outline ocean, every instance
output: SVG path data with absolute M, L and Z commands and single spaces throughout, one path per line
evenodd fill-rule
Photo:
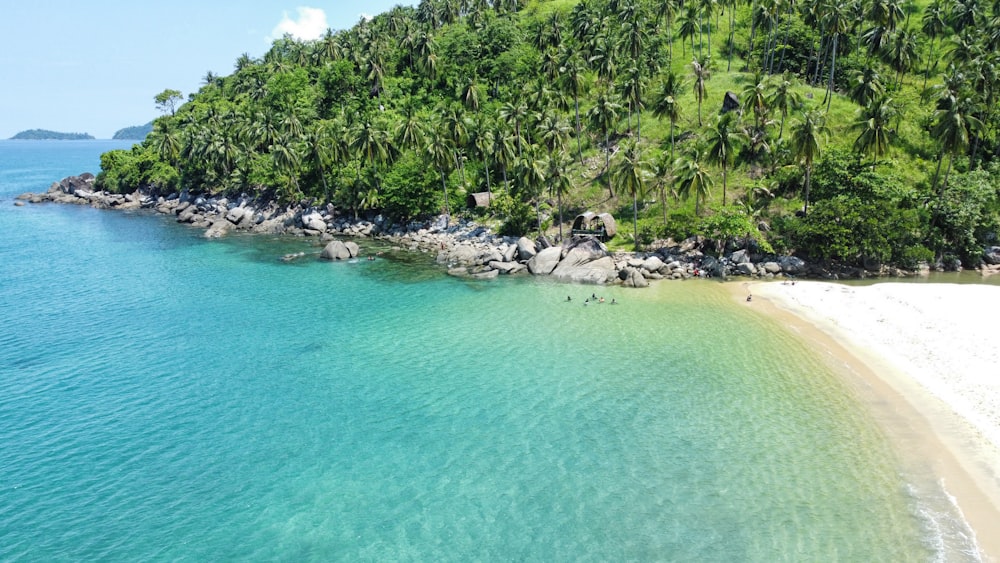
M 320 262 L 318 241 L 303 238 L 233 235 L 214 241 L 161 215 L 50 204 L 13 206 L 14 196 L 42 190 L 66 175 L 98 170 L 100 152 L 129 145 L 118 141 L 0 141 L 0 561 L 160 560 L 409 561 L 977 561 L 968 529 L 940 485 L 912 470 L 853 393 L 803 340 L 735 301 L 728 289 L 712 281 L 664 282 L 645 290 L 558 284 L 527 278 L 474 282 L 447 277 L 430 255 L 401 253 L 362 239 L 362 249 L 386 251 L 377 261 Z M 305 251 L 304 259 L 284 264 L 280 255 Z M 607 298 L 604 304 L 582 304 L 592 292 Z

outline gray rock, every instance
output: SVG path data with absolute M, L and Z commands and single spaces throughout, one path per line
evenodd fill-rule
M 495 279 L 499 276 L 500 272 L 494 269 L 490 269 L 470 273 L 469 277 L 479 280 L 486 280 Z
M 206 238 L 219 238 L 227 234 L 232 228 L 234 226 L 223 218 L 219 218 L 211 223 L 209 227 L 203 235 Z
M 352 241 L 345 241 L 344 246 L 348 249 L 351 258 L 357 257 L 360 253 L 360 249 L 359 245 Z
M 489 263 L 489 267 L 500 272 L 500 274 L 508 275 L 517 274 L 526 271 L 526 266 L 516 262 L 503 262 L 493 261 Z
M 588 260 L 584 262 L 578 262 L 579 257 L 585 256 L 583 252 L 572 250 L 557 266 L 551 274 L 555 279 L 565 282 L 603 285 L 615 276 L 615 268 L 613 259 L 608 255 L 594 260 Z
M 632 269 L 627 270 L 627 276 L 624 282 L 625 287 L 644 288 L 650 285 L 639 269 L 632 268 Z
M 781 265 L 774 261 L 770 261 L 763 264 L 764 271 L 770 274 L 776 274 L 781 272 Z
M 326 245 L 321 253 L 320 258 L 326 260 L 346 260 L 351 258 L 351 252 L 344 242 L 337 240 L 335 240 Z
M 518 256 L 518 247 L 515 245 L 506 245 L 502 254 L 504 262 L 514 262 L 516 257 Z
M 524 260 L 529 260 L 538 254 L 535 243 L 526 237 L 521 237 L 516 244 L 516 248 L 519 260 L 526 261 Z
M 558 264 L 562 254 L 562 249 L 558 247 L 551 247 L 543 250 L 528 260 L 527 265 L 529 272 L 535 275 L 547 275 L 551 274 Z
M 807 267 L 806 263 L 801 259 L 794 256 L 782 256 L 778 261 L 784 273 L 793 274 L 798 274 L 804 272 Z
M 750 276 L 757 274 L 757 270 L 753 263 L 749 262 L 744 262 L 736 265 L 736 271 L 738 274 Z
M 742 264 L 751 262 L 750 258 L 749 253 L 746 249 L 742 249 L 736 251 L 731 254 L 730 259 L 732 263 L 738 264 Z
M 641 267 L 648 272 L 657 272 L 666 265 L 664 263 L 660 258 L 656 256 L 651 256 L 643 262 Z
M 995 265 L 1000 264 L 1000 246 L 990 246 L 992 247 L 987 247 L 984 251 L 983 259 L 987 264 L 991 265 Z

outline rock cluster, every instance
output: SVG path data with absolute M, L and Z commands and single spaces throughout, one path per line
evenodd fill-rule
M 137 191 L 130 194 L 112 194 L 94 189 L 94 175 L 87 173 L 54 183 L 45 194 L 22 194 L 17 203 L 50 201 L 116 209 L 146 208 L 175 217 L 176 221 L 204 229 L 206 238 L 215 238 L 234 231 L 318 237 L 328 242 L 319 258 L 330 260 L 345 260 L 357 257 L 361 249 L 355 242 L 334 237 L 358 238 L 377 237 L 405 250 L 436 253 L 436 259 L 451 275 L 476 279 L 489 279 L 504 275 L 550 276 L 562 282 L 593 284 L 619 284 L 630 287 L 647 287 L 649 280 L 741 276 L 769 279 L 786 275 L 829 279 L 911 274 L 882 264 L 866 264 L 866 268 L 828 268 L 808 264 L 798 257 L 758 255 L 741 248 L 719 257 L 715 242 L 697 236 L 678 242 L 668 239 L 654 251 L 639 253 L 611 252 L 599 240 L 587 237 L 573 237 L 553 246 L 544 236 L 536 240 L 499 236 L 473 222 L 461 221 L 451 225 L 444 215 L 428 223 L 393 225 L 380 216 L 371 221 L 356 221 L 338 214 L 333 205 L 316 206 L 308 200 L 284 207 L 271 200 L 259 201 L 243 196 L 233 199 L 182 193 L 159 197 Z M 985 249 L 983 273 L 1000 272 L 1000 246 Z M 305 253 L 283 255 L 282 261 L 297 260 Z

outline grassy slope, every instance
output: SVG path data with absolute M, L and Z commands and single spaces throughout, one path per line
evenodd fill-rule
M 891 169 L 906 187 L 928 182 L 936 160 L 936 148 L 920 124 L 931 108 L 920 102 L 919 91 L 923 82 L 922 65 L 905 77 L 902 88 L 892 96 L 904 108 L 897 139 L 888 156 L 879 161 L 879 166 Z M 584 142 L 584 158 L 588 165 L 574 168 L 575 191 L 566 198 L 565 221 L 572 222 L 573 213 L 588 209 L 613 212 L 619 220 L 622 235 L 614 244 L 623 248 L 631 246 L 631 202 L 628 197 L 609 199 L 604 177 L 598 174 L 603 170 L 604 158 L 596 143 Z M 727 58 L 723 40 L 729 33 L 728 17 L 719 17 L 719 29 L 713 29 L 712 48 L 713 68 L 702 107 L 703 122 L 707 126 L 718 111 L 725 92 L 730 91 L 740 94 L 753 77 L 749 72 L 738 72 L 746 63 L 734 56 L 730 72 L 726 72 Z M 692 86 L 690 63 L 692 56 L 690 45 L 684 50 L 676 39 L 671 69 L 683 80 L 682 94 L 679 100 L 682 116 L 674 133 L 678 139 L 698 135 L 697 102 Z M 842 95 L 835 95 L 827 119 L 829 131 L 823 149 L 851 148 L 857 135 L 852 129 L 859 106 Z M 643 152 L 647 159 L 653 160 L 664 150 L 669 150 L 670 126 L 668 119 L 659 120 L 648 110 L 642 113 Z M 531 0 L 523 12 L 526 16 L 543 17 L 558 9 L 567 15 L 578 0 Z M 737 166 L 728 173 L 728 198 L 730 202 L 742 196 L 754 183 L 746 166 Z M 797 88 L 804 100 L 806 109 L 820 109 L 826 90 L 801 84 Z M 661 224 L 662 211 L 654 193 L 649 193 L 639 214 L 652 224 Z M 718 209 L 722 203 L 721 170 L 713 166 L 716 184 L 708 201 L 707 209 Z M 772 212 L 790 212 L 800 207 L 802 202 L 793 195 L 793 199 L 777 200 L 770 205 Z M 668 211 L 681 210 L 693 213 L 694 203 L 693 199 L 687 201 L 668 200 Z M 919 13 L 929 0 L 919 0 L 915 5 L 916 11 L 910 21 L 910 28 L 919 28 Z M 647 85 L 646 100 L 651 100 L 658 85 L 658 76 Z M 582 115 L 594 104 L 592 99 L 585 98 L 580 100 Z M 790 113 L 785 126 L 785 137 L 796 116 Z M 626 119 L 623 115 L 618 128 L 620 134 L 626 131 Z M 742 7 L 737 18 L 746 18 L 749 8 Z M 684 145 L 682 141 L 674 150 L 679 155 Z M 575 142 L 570 145 L 575 156 Z M 593 86 L 594 78 L 591 74 L 589 82 Z M 923 62 L 924 50 L 919 61 Z

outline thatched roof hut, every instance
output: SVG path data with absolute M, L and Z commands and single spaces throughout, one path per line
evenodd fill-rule
M 476 193 L 469 193 L 466 198 L 467 208 L 486 208 L 490 207 L 493 197 L 492 192 L 480 192 Z
M 616 223 L 612 215 L 608 213 L 603 213 L 597 214 L 588 211 L 577 216 L 573 222 L 572 233 L 574 235 L 594 236 L 604 241 L 614 237 L 617 231 Z

